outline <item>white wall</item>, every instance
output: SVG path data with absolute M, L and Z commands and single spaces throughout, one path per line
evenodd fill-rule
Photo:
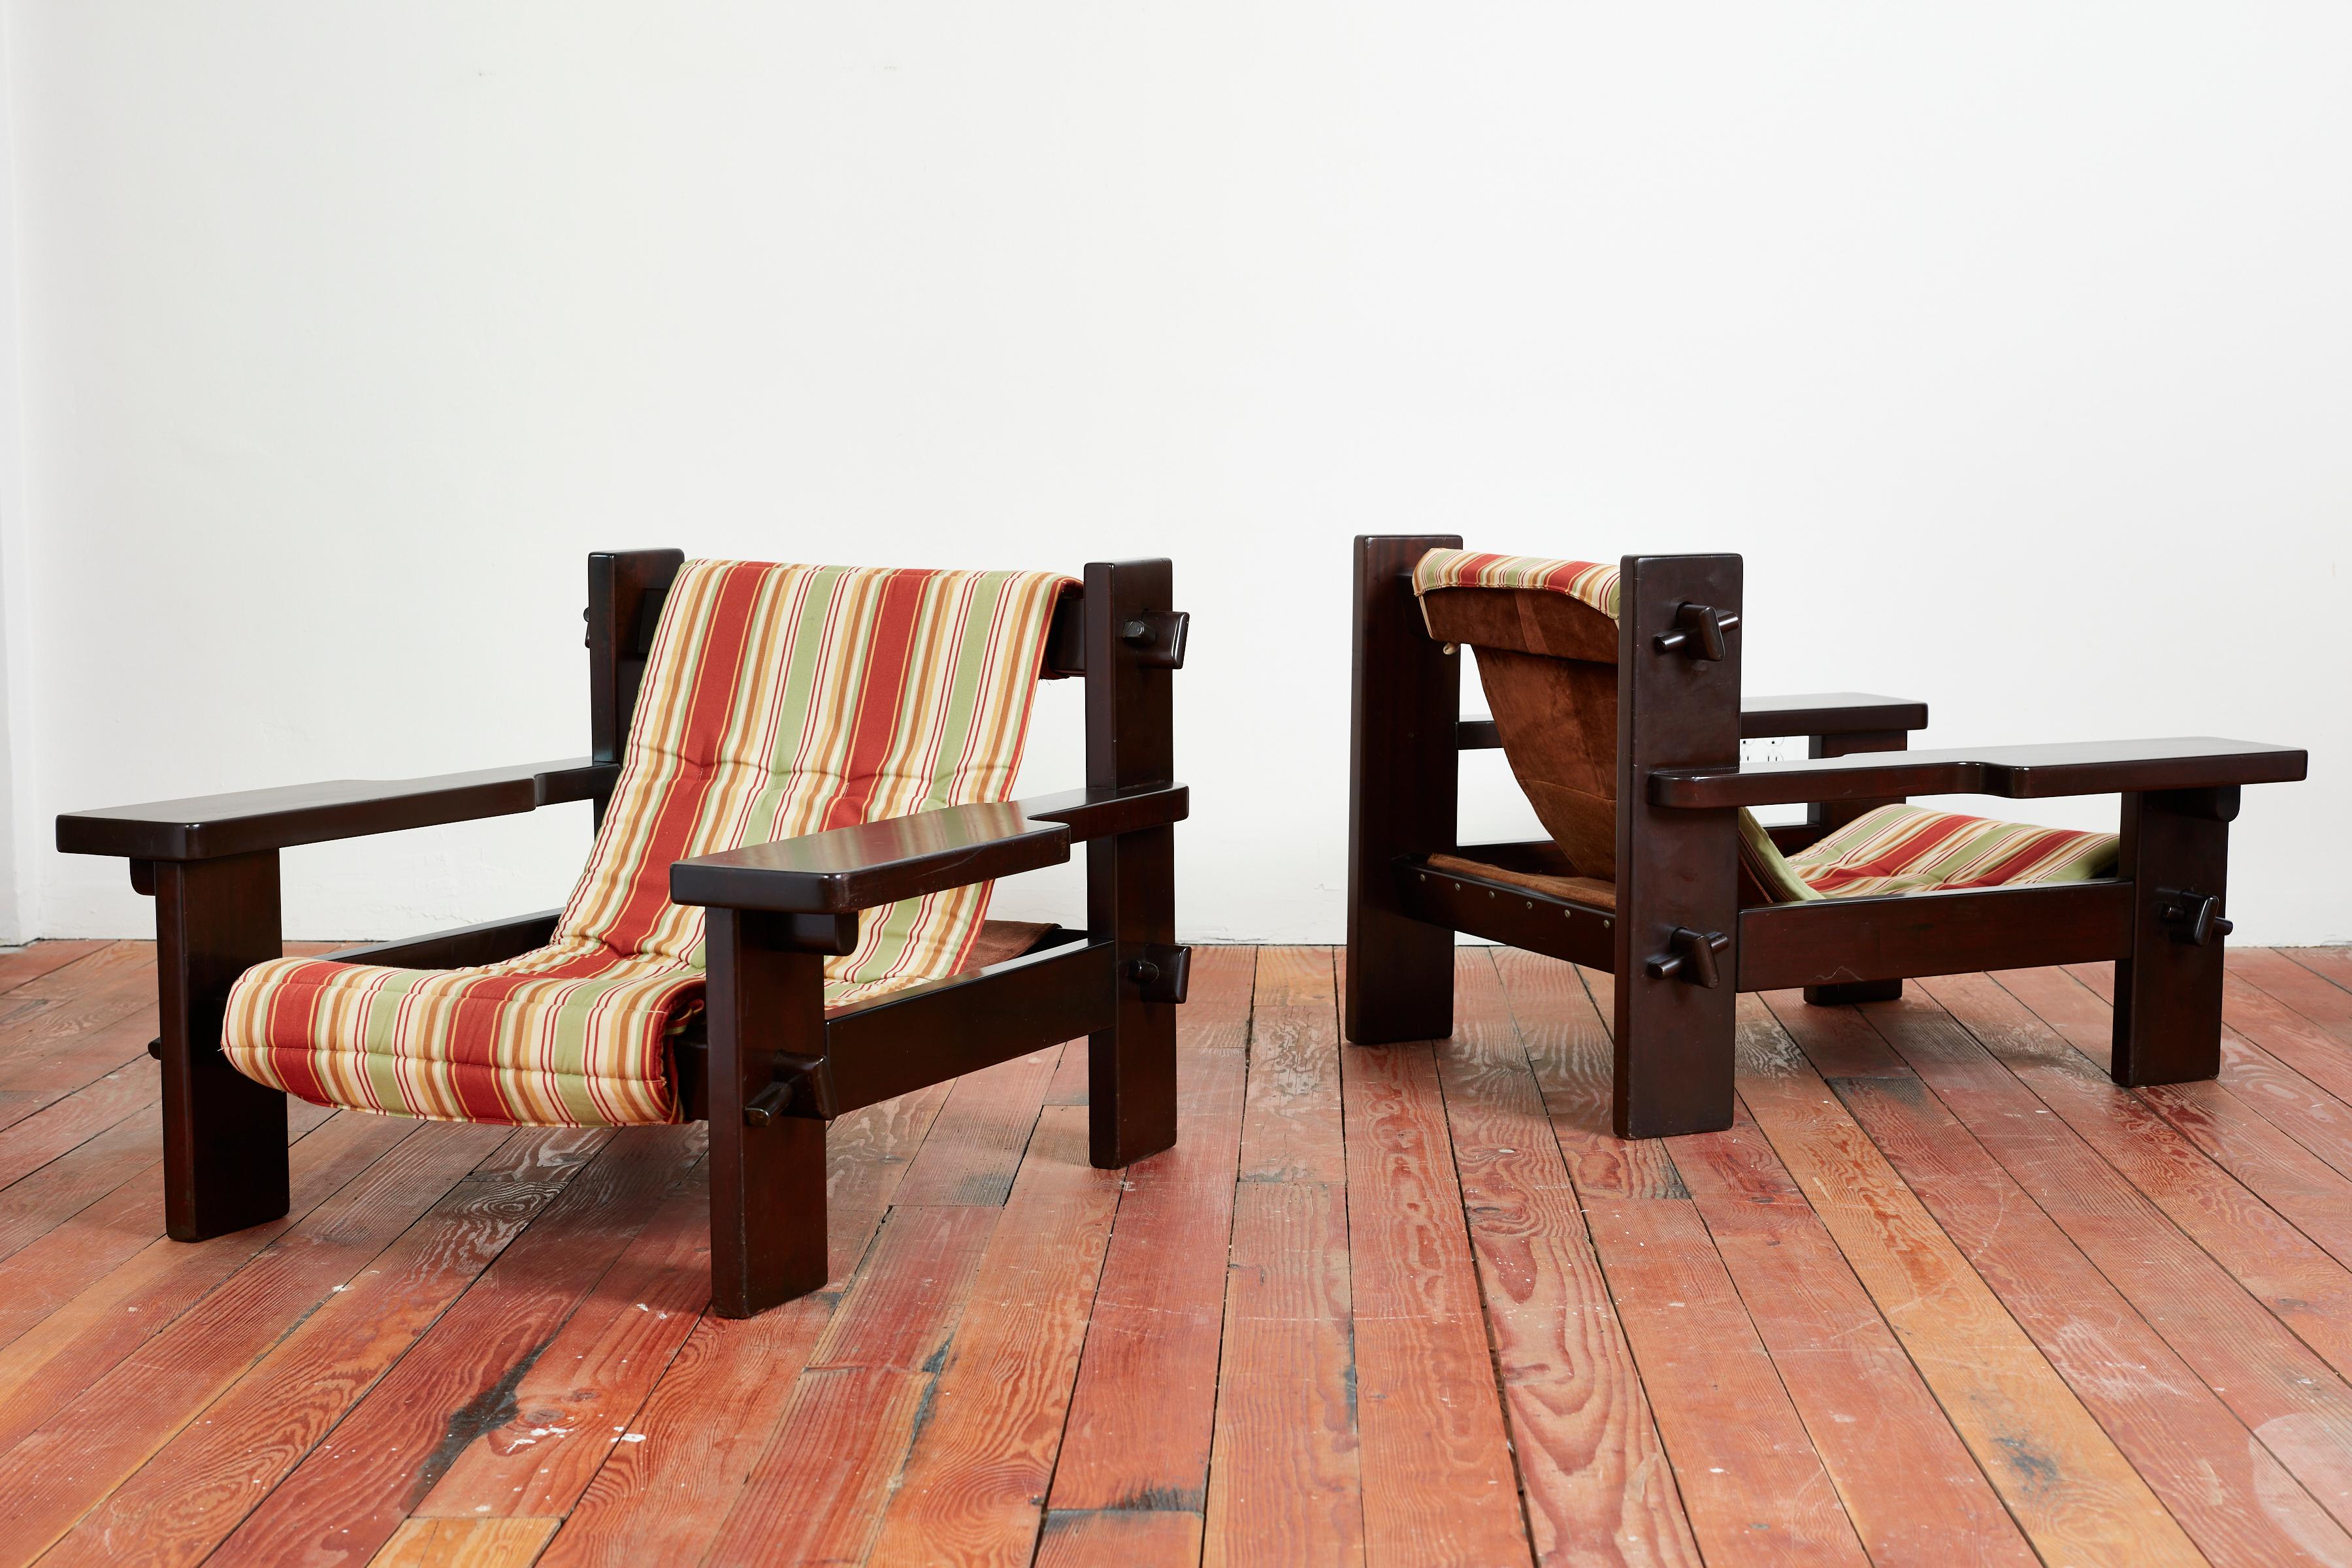
M 120 866 L 47 853 L 47 813 L 316 777 L 434 772 L 584 751 L 582 556 L 603 546 L 858 562 L 1070 566 L 1105 554 L 1171 553 L 1196 634 L 1181 691 L 1183 929 L 1196 939 L 1333 940 L 1342 920 L 1348 536 L 1454 529 L 1483 546 L 1561 554 L 1727 548 L 1747 555 L 1750 689 L 1874 689 L 1929 698 L 1937 743 L 2214 732 L 2308 744 L 2314 782 L 2251 791 L 2237 835 L 2233 914 L 2258 942 L 2352 938 L 2346 555 L 2352 534 L 2352 13 L 2336 5 L 1691 5 L 875 3 L 838 6 L 600 0 L 16 0 L 7 8 L 24 361 L 25 549 L 5 574 L 33 928 L 61 935 L 146 930 Z M 585 845 L 584 807 L 289 855 L 289 930 L 308 936 L 385 934 L 558 902 Z M 1050 688 L 1030 781 L 1076 781 L 1076 691 Z M 1526 819 L 1492 756 L 1472 760 L 1471 832 Z M 2111 821 L 2105 801 L 2048 815 Z

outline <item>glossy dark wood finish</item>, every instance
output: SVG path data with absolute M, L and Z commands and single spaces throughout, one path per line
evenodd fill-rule
M 233 856 L 524 812 L 547 805 L 591 798 L 599 788 L 608 791 L 616 771 L 579 759 L 404 780 L 341 780 L 65 814 L 57 818 L 58 851 L 157 861 L 189 861 Z
M 675 862 L 670 871 L 670 897 L 678 904 L 793 912 L 855 911 L 1064 862 L 1070 858 L 1071 833 L 1066 825 L 1028 820 L 1016 802 L 950 806 Z
M 683 551 L 665 549 L 591 553 L 588 563 L 587 641 L 591 671 L 592 746 L 596 762 L 617 764 L 622 759 L 662 605 L 684 560 Z M 599 801 L 600 826 L 603 799 L 609 797 L 609 784 Z
M 797 1098 L 790 1113 L 837 1117 L 912 1090 L 1035 1051 L 1045 1045 L 1108 1032 L 1114 1026 L 1118 984 L 1114 943 L 1087 942 L 1022 955 L 971 975 L 932 981 L 892 994 L 828 1021 L 823 1064 L 812 1071 L 811 1102 L 805 1112 Z
M 287 1096 L 236 1072 L 220 1050 L 226 997 L 236 978 L 254 964 L 281 956 L 278 855 L 266 850 L 251 854 L 160 864 L 154 868 L 166 1230 L 176 1240 L 196 1242 L 281 1217 L 289 1208 Z
M 708 1077 L 712 1310 L 721 1317 L 743 1318 L 821 1288 L 828 1276 L 824 1121 L 789 1114 L 770 1116 L 755 1125 L 745 1110 L 778 1077 L 784 1063 L 821 1058 L 824 1049 L 822 955 L 776 948 L 759 940 L 768 930 L 755 917 L 716 907 L 706 912 Z
M 2115 959 L 2128 951 L 2132 888 L 2125 882 L 2097 880 L 1880 898 L 1843 898 L 1741 910 L 1738 982 L 1741 991 L 1775 990 Z
M 1171 825 L 1189 817 L 1189 788 L 1181 784 L 1157 782 L 1135 785 L 1090 787 L 1028 798 L 1017 803 L 1023 814 L 1032 821 L 1065 824 L 1075 843 Z
M 1911 752 L 1894 762 L 1866 754 L 1778 763 L 1758 763 L 1723 769 L 1677 767 L 1656 770 L 1650 775 L 1648 797 L 1656 805 L 1695 809 L 1899 797 L 1922 794 L 1976 794 L 2013 799 L 2200 788 L 2299 780 L 2306 776 L 2308 756 L 2302 749 L 2207 737 L 2191 737 Z
M 1402 906 L 1393 868 L 1399 859 L 1453 848 L 1457 831 L 1461 655 L 1444 648 L 1428 635 L 1411 584 L 1413 564 L 1431 549 L 1461 547 L 1457 535 L 1359 536 L 1354 542 L 1347 966 L 1342 1007 L 1344 1037 L 1361 1046 L 1446 1037 L 1454 1026 L 1453 932 L 1416 918 Z
M 365 944 L 318 955 L 321 961 L 430 969 L 464 967 L 503 961 L 547 944 L 562 914 L 561 909 L 476 924 L 417 937 Z
M 1149 997 L 1137 976 L 1147 948 L 1173 943 L 1173 833 L 1167 824 L 1150 824 L 1092 840 L 1087 847 L 1088 939 L 1112 947 L 1114 979 L 1109 1021 L 1088 1034 L 1089 1160 L 1097 1168 L 1118 1168 L 1172 1146 L 1177 1137 L 1175 1004 Z M 1150 628 L 1172 614 L 1172 569 L 1166 560 L 1089 563 L 1086 574 L 1087 785 L 1092 791 L 1119 793 L 1173 782 L 1173 669 L 1148 646 L 1130 641 L 1128 633 L 1139 622 Z
M 1743 696 L 1740 705 L 1740 738 L 1856 736 L 1924 730 L 1929 725 L 1928 707 L 1925 701 L 1864 693 L 1841 692 Z
M 1736 766 L 1738 758 L 1740 651 L 1745 631 L 1731 630 L 1721 659 L 1657 649 L 1656 640 L 1676 629 L 1684 605 L 1708 605 L 1723 616 L 1739 613 L 1744 594 L 1741 561 L 1728 554 L 1622 558 L 1621 582 L 1614 1033 L 1613 1125 L 1620 1137 L 1644 1138 L 1727 1129 L 1733 1118 L 1734 986 L 1695 984 L 1686 972 L 1661 978 L 1649 973 L 1652 963 L 1675 951 L 1677 930 L 1730 939 L 1717 962 L 1736 975 L 1740 957 L 1736 819 L 1732 810 L 1672 811 L 1652 803 L 1642 784 L 1660 770 Z
M 1399 905 L 1412 918 L 1448 931 L 1465 933 L 1608 972 L 1614 967 L 1614 914 L 1506 882 L 1454 870 L 1436 870 L 1417 858 L 1407 858 L 1393 866 Z
M 1066 861 L 1073 843 L 1167 827 L 1190 814 L 1187 787 L 1164 782 L 1135 786 L 1077 790 L 1017 802 L 946 807 L 676 862 L 671 871 L 671 897 L 681 904 L 805 912 L 857 910 Z
M 1861 693 L 1817 693 L 1743 697 L 1740 719 L 1740 739 L 1798 736 L 1862 735 L 1924 729 L 1928 722 L 1926 702 Z M 1497 749 L 1502 743 L 1497 726 L 1490 717 L 1461 720 L 1456 727 L 1458 750 Z M 1890 749 L 1856 745 L 1848 750 Z M 1817 755 L 1843 754 L 1832 751 L 1813 752 Z
M 2116 1083 L 2135 1086 L 2212 1078 L 2220 1071 L 2224 942 L 2218 934 L 2203 944 L 2192 943 L 2179 923 L 2166 921 L 2164 906 L 2179 893 L 2214 897 L 2226 910 L 2228 826 L 2239 810 L 2239 791 L 2231 788 L 2152 793 L 2125 796 L 2121 824 L 2120 867 L 2133 885 L 2128 942 L 2116 965 L 2110 1068 Z

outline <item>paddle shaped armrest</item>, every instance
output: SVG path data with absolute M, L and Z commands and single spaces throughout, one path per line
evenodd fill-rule
M 2016 798 L 2209 788 L 2303 779 L 2307 773 L 2307 752 L 2300 749 L 2207 737 L 2198 737 L 1874 753 L 1742 764 L 1736 768 L 1657 769 L 1649 773 L 1649 799 L 1657 805 L 1693 808 L 1769 805 L 1944 794 L 1973 794 Z
M 611 787 L 619 767 L 579 759 L 405 780 L 342 780 L 64 814 L 57 819 L 57 845 L 60 852 L 120 857 L 139 860 L 194 861 L 530 811 L 546 805 L 591 798 Z

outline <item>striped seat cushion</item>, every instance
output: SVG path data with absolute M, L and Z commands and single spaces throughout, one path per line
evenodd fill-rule
M 1618 616 L 1621 572 L 1618 566 L 1569 559 L 1517 556 L 1444 548 L 1427 551 L 1416 563 L 1412 584 L 1418 597 L 1444 588 L 1471 587 L 1549 590 L 1564 594 L 1614 619 Z
M 675 860 L 942 806 L 1008 799 L 1015 780 L 1053 604 L 1070 580 L 1048 574 L 868 569 L 698 561 L 681 569 L 662 612 L 615 791 L 588 864 L 546 948 L 497 964 L 426 972 L 289 958 L 255 966 L 231 990 L 223 1047 L 240 1072 L 316 1103 L 453 1121 L 569 1127 L 660 1123 L 678 1119 L 667 1041 L 701 1005 L 703 910 L 669 902 L 667 871 Z M 856 950 L 826 961 L 825 1001 L 836 1008 L 960 969 L 981 925 L 989 890 L 982 884 L 864 912 Z
M 2087 879 L 2110 874 L 2117 864 L 2119 842 L 2116 834 L 2042 827 L 1896 803 L 1877 808 L 1787 858 L 1787 865 L 1812 897 L 1856 897 Z

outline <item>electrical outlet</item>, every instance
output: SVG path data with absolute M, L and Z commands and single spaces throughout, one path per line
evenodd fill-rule
M 1739 743 L 1741 762 L 1780 762 L 1804 760 L 1808 754 L 1807 738 L 1799 736 L 1741 740 Z

